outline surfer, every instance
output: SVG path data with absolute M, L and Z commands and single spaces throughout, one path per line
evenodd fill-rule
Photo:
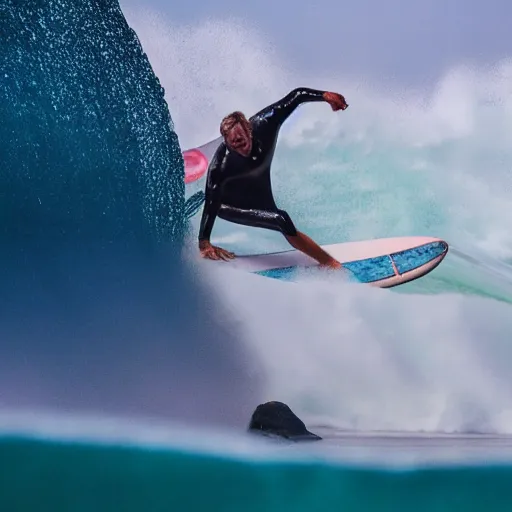
M 318 261 L 321 266 L 333 268 L 341 268 L 341 264 L 304 233 L 298 231 L 287 212 L 278 208 L 274 200 L 271 187 L 270 170 L 280 129 L 284 122 L 301 103 L 322 101 L 329 104 L 333 111 L 344 110 L 348 107 L 344 97 L 337 93 L 317 90 L 303 87 L 294 89 L 280 100 L 264 108 L 248 120 L 242 112 L 237 111 L 228 115 L 221 121 L 220 130 L 223 140 L 216 151 L 208 168 L 205 191 L 205 201 L 199 231 L 199 249 L 202 257 L 214 260 L 229 260 L 235 257 L 233 253 L 209 243 L 215 217 L 238 224 L 278 231 L 284 235 L 291 246 Z

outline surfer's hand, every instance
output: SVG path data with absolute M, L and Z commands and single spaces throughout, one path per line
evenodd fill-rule
M 219 247 L 213 246 L 210 242 L 205 240 L 200 240 L 199 245 L 200 253 L 203 258 L 214 260 L 222 260 L 227 261 L 235 257 L 234 253 L 228 251 Z
M 330 105 L 333 111 L 344 110 L 348 107 L 348 105 L 344 97 L 340 94 L 333 92 L 325 92 L 323 95 L 324 100 Z

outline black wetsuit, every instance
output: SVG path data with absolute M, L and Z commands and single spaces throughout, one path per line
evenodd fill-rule
M 199 240 L 209 240 L 216 216 L 224 220 L 248 226 L 263 228 L 279 231 L 288 236 L 295 236 L 297 231 L 289 215 L 277 207 L 274 200 L 271 187 L 270 170 L 280 128 L 284 122 L 301 103 L 323 101 L 323 91 L 306 88 L 299 88 L 292 91 L 281 100 L 268 106 L 249 119 L 252 126 L 252 149 L 250 155 L 246 157 L 229 150 L 224 142 L 221 143 L 213 157 L 208 170 L 205 193 L 205 203 L 199 230 Z

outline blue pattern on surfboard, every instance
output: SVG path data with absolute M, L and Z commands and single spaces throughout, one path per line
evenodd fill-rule
M 256 274 L 266 277 L 274 278 L 275 279 L 288 280 L 299 271 L 302 267 L 293 266 L 288 267 L 278 268 L 259 271 L 255 271 Z
M 344 263 L 343 267 L 349 270 L 357 282 L 364 283 L 370 283 L 380 281 L 395 275 L 393 267 L 392 259 L 399 273 L 402 274 L 415 269 L 431 261 L 446 252 L 448 245 L 444 242 L 440 242 L 436 241 L 414 248 L 387 255 Z M 305 267 L 292 266 L 288 267 L 278 268 L 254 272 L 257 274 L 267 277 L 284 280 L 289 280 Z
M 349 270 L 358 281 L 362 283 L 369 283 L 382 280 L 394 276 L 394 271 L 392 263 L 388 255 L 387 255 L 350 262 L 343 264 L 343 267 Z
M 439 241 L 438 242 L 434 242 L 412 249 L 402 251 L 391 255 L 399 273 L 402 274 L 419 267 L 427 263 L 441 255 L 447 250 L 447 243 Z

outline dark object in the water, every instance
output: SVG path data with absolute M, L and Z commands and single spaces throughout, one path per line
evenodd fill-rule
M 321 440 L 321 437 L 308 431 L 305 425 L 292 411 L 287 405 L 281 402 L 273 401 L 258 405 L 253 414 L 249 426 L 249 432 L 257 433 L 265 435 L 276 436 L 282 437 L 294 441 L 306 441 Z

